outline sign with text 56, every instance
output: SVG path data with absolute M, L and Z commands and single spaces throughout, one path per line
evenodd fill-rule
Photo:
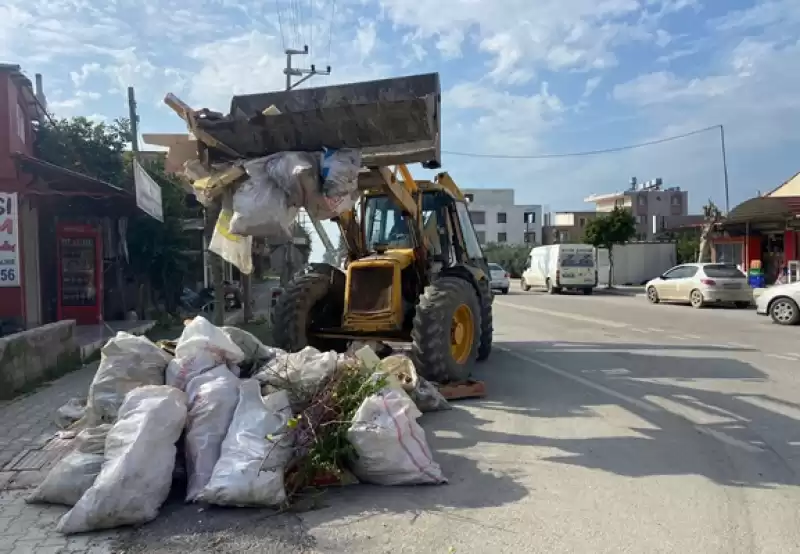
M 8 193 L 0 192 L 0 287 L 20 287 L 20 252 L 18 199 L 16 193 Z

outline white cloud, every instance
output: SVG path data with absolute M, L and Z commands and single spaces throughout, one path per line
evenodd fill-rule
M 587 79 L 585 84 L 584 89 L 582 96 L 583 98 L 587 98 L 593 94 L 593 93 L 599 85 L 603 78 L 597 76 Z

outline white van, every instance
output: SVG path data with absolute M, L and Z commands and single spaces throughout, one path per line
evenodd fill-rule
M 557 244 L 535 247 L 531 250 L 529 266 L 522 275 L 521 286 L 526 292 L 532 288 L 546 289 L 549 294 L 557 294 L 564 290 L 581 290 L 585 294 L 591 294 L 598 283 L 598 277 L 595 248 L 591 245 L 581 244 Z

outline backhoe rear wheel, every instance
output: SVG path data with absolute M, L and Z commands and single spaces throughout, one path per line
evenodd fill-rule
M 417 306 L 411 335 L 412 341 L 412 355 L 418 371 L 425 378 L 438 383 L 461 382 L 469 377 L 472 364 L 477 357 L 481 340 L 481 304 L 471 284 L 458 277 L 445 276 L 439 278 L 426 288 Z
M 493 337 L 493 296 L 488 282 L 484 281 L 480 283 L 481 289 L 481 334 L 479 347 L 477 357 L 478 362 L 488 359 L 492 349 Z
M 328 339 L 315 337 L 308 332 L 314 329 L 340 327 L 344 301 L 344 287 L 329 276 L 317 273 L 308 273 L 298 277 L 288 285 L 276 302 L 273 335 L 276 346 L 290 352 L 296 352 L 307 346 L 312 346 L 323 352 L 332 350 L 343 352 L 347 349 L 348 341 L 341 339 Z

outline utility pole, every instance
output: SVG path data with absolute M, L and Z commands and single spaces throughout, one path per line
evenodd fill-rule
M 292 56 L 299 55 L 306 55 L 310 52 L 307 44 L 302 50 L 294 49 L 286 49 L 286 67 L 283 72 L 286 77 L 286 90 L 288 91 L 296 87 L 316 75 L 330 75 L 332 67 L 328 66 L 325 71 L 318 70 L 313 63 L 309 69 L 301 68 L 296 68 L 292 66 Z M 280 281 L 281 287 L 286 287 L 294 274 L 293 266 L 292 253 L 294 246 L 294 227 L 289 241 L 284 247 L 284 262 Z M 320 230 L 325 231 L 319 223 L 312 219 L 312 223 L 319 234 Z M 292 84 L 292 77 L 299 77 L 301 78 Z M 299 219 L 296 219 L 296 224 L 299 224 Z M 330 243 L 329 238 L 326 242 Z
M 720 131 L 721 147 L 723 167 L 724 177 L 725 199 L 725 215 L 727 216 L 729 212 L 729 185 L 727 161 L 724 127 L 723 125 L 719 125 Z

